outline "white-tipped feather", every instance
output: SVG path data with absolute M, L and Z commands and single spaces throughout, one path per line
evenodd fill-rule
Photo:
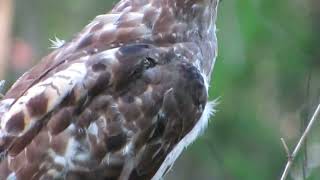
M 16 180 L 17 178 L 15 173 L 13 172 L 11 173 L 10 174 L 7 178 L 7 180 Z
M 84 63 L 74 63 L 64 70 L 56 73 L 49 78 L 32 86 L 24 95 L 17 99 L 15 104 L 12 105 L 4 115 L 4 116 L 1 120 L 0 124 L 2 129 L 5 129 L 7 123 L 11 117 L 20 112 L 27 112 L 27 103 L 33 98 L 41 94 L 41 93 L 45 93 L 48 98 L 49 96 L 47 107 L 47 111 L 49 112 L 55 108 L 63 99 L 70 92 L 71 92 L 74 87 L 82 82 L 86 74 L 86 67 Z M 68 75 L 69 79 L 65 79 L 60 77 L 59 75 Z M 55 84 L 56 90 L 50 86 L 45 86 L 48 84 Z M 1 100 L 0 107 L 0 114 L 1 112 L 1 107 L 5 107 Z M 38 116 L 34 118 L 39 118 Z
M 51 44 L 50 48 L 53 49 L 57 49 L 61 47 L 65 44 L 65 40 L 60 39 L 57 37 L 53 38 L 55 39 L 50 39 L 48 40 L 52 43 Z
M 208 102 L 205 107 L 204 111 L 200 119 L 191 131 L 180 141 L 168 155 L 160 167 L 157 172 L 153 177 L 152 180 L 158 180 L 162 178 L 165 174 L 172 166 L 184 149 L 193 142 L 195 141 L 198 136 L 202 134 L 204 130 L 207 126 L 210 118 L 215 112 L 214 108 L 217 104 L 217 100 L 213 100 L 215 101 Z
M 0 93 L 2 93 L 4 87 L 5 81 L 6 80 L 0 80 Z

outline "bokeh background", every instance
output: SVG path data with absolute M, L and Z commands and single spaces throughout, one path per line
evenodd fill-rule
M 287 159 L 286 154 L 280 140 L 282 136 L 292 150 L 306 124 L 319 102 L 320 92 L 320 4 L 318 0 L 223 0 L 219 7 L 217 27 L 218 27 L 219 55 L 213 74 L 210 93 L 210 100 L 219 98 L 220 104 L 216 107 L 217 113 L 212 119 L 206 132 L 192 145 L 181 156 L 166 179 L 171 180 L 221 180 L 264 180 L 279 179 Z M 45 55 L 51 51 L 49 38 L 57 37 L 68 40 L 97 15 L 108 11 L 117 0 L 0 0 L 0 78 L 8 80 L 7 87 L 18 77 L 41 59 Z M 295 180 L 306 179 L 320 179 L 320 125 L 318 121 L 313 129 L 291 172 L 290 178 Z

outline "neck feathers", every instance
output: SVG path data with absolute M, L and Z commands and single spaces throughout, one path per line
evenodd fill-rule
M 152 38 L 154 44 L 162 45 L 188 43 L 192 43 L 199 48 L 199 52 L 202 57 L 197 63 L 199 67 L 205 74 L 209 76 L 216 56 L 216 45 L 217 45 L 215 33 L 215 29 L 216 11 L 218 0 L 121 0 L 114 8 L 111 12 L 118 13 L 135 12 L 143 14 L 143 19 L 142 23 L 152 32 L 153 40 Z

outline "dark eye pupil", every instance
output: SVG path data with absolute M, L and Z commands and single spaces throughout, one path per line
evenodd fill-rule
M 144 59 L 144 65 L 146 69 L 149 68 L 154 67 L 156 65 L 156 61 L 152 58 L 148 57 Z

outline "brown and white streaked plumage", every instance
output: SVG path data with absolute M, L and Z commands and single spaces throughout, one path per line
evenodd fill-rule
M 59 47 L 19 79 L 6 94 L 0 105 L 0 149 L 3 159 L 0 164 L 0 179 L 42 179 L 82 179 L 111 180 L 116 179 L 127 180 L 160 179 L 166 173 L 183 149 L 194 140 L 205 126 L 212 110 L 213 104 L 207 102 L 208 82 L 215 61 L 217 44 L 215 33 L 215 24 L 217 0 L 121 0 L 109 13 L 98 16 L 73 39 Z

